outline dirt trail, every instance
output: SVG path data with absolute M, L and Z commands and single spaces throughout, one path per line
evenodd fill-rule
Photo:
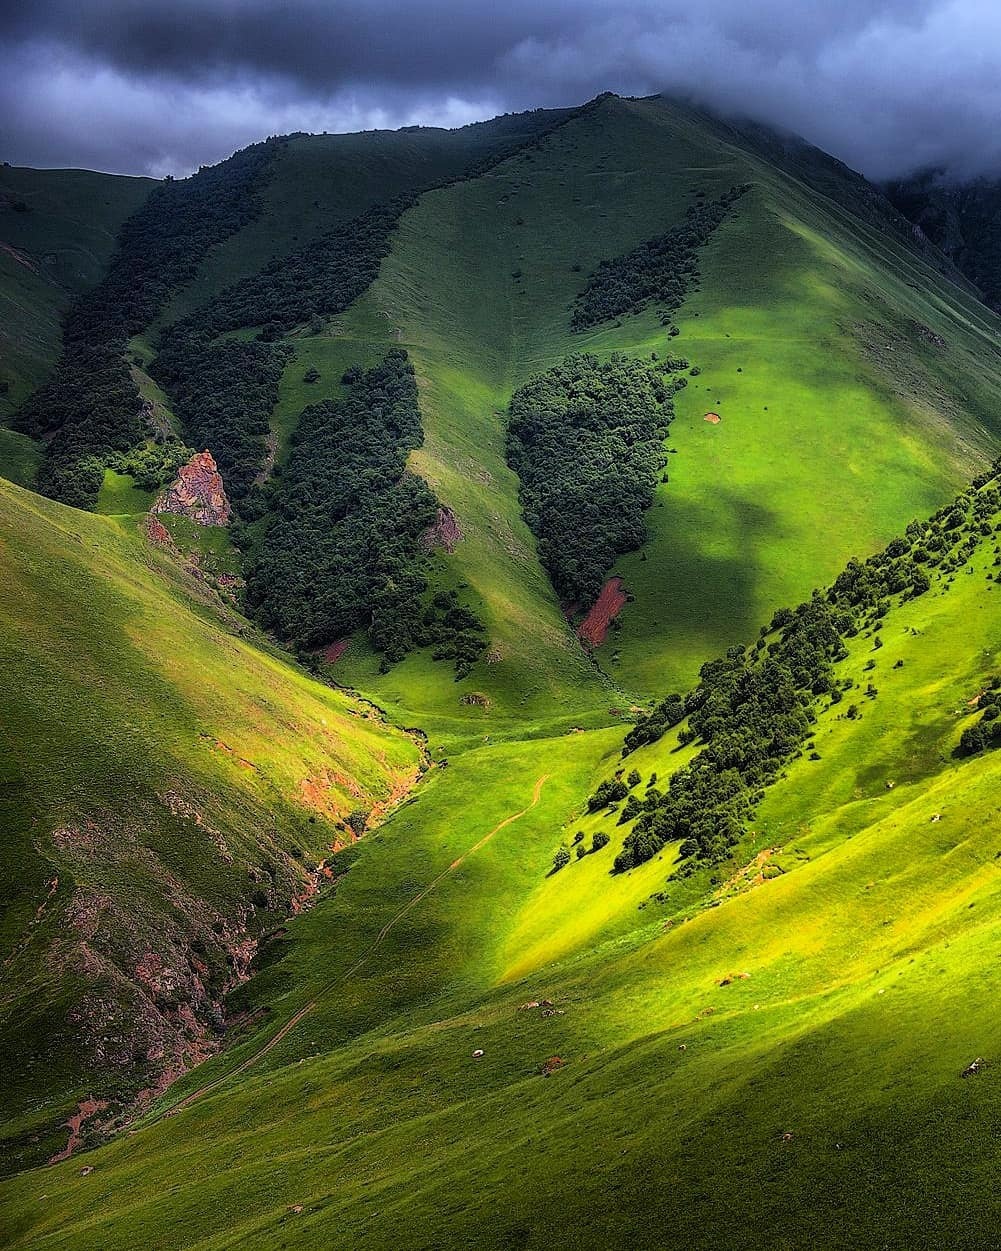
M 245 1059 L 234 1069 L 192 1092 L 166 1111 L 164 1115 L 173 1116 L 199 1099 L 215 1090 L 225 1082 L 241 1074 L 264 1057 L 282 1041 L 316 1005 L 320 998 L 358 972 L 369 960 L 396 925 L 469 857 L 486 845 L 495 835 L 524 816 L 539 803 L 543 787 L 550 775 L 539 776 L 535 784 L 531 801 L 526 807 L 502 820 L 494 828 L 454 861 L 402 907 L 380 930 L 366 952 L 343 973 L 322 988 L 315 997 L 300 1009 L 257 1051 Z

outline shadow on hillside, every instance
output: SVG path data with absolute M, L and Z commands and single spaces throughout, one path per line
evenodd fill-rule
M 663 638 L 702 639 L 705 659 L 710 659 L 737 643 L 753 644 L 763 621 L 757 593 L 763 566 L 759 552 L 764 542 L 781 525 L 776 513 L 762 504 L 749 500 L 722 486 L 716 492 L 711 507 L 671 498 L 669 491 L 662 503 L 667 516 L 660 521 L 661 536 L 654 559 L 656 563 L 657 599 L 646 608 L 647 626 Z M 805 598 L 810 590 L 805 586 L 799 598 Z

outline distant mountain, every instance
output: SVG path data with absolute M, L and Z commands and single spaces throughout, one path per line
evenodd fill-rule
M 928 171 L 919 175 L 892 183 L 886 188 L 889 199 L 919 227 L 925 236 L 950 259 L 983 294 L 985 301 L 995 310 L 1001 309 L 1001 182 L 982 178 L 965 183 L 952 182 L 936 171 Z

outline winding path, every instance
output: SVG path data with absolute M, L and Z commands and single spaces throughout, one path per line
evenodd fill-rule
M 173 1116 L 204 1096 L 214 1091 L 226 1081 L 243 1073 L 279 1045 L 309 1012 L 314 1008 L 321 997 L 359 971 L 369 960 L 396 925 L 469 857 L 482 848 L 500 831 L 523 817 L 539 803 L 543 787 L 550 775 L 539 776 L 535 784 L 531 801 L 525 808 L 503 819 L 494 828 L 454 861 L 402 907 L 380 930 L 366 952 L 344 972 L 321 988 L 313 998 L 293 1015 L 267 1042 L 233 1069 L 192 1092 L 165 1111 L 163 1115 Z

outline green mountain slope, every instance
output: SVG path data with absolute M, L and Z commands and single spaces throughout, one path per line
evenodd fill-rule
M 798 142 L 730 125 L 668 100 L 603 97 L 578 110 L 522 115 L 463 130 L 277 140 L 244 190 L 220 166 L 207 178 L 226 207 L 224 231 L 172 285 L 127 348 L 144 396 L 233 470 L 237 519 L 229 535 L 170 518 L 170 534 L 201 558 L 185 562 L 139 514 L 148 498 L 112 456 L 95 517 L 0 484 L 0 556 L 11 593 L 0 606 L 5 894 L 2 1063 L 14 1076 L 2 1213 L 12 1247 L 595 1247 L 981 1248 L 994 1245 L 999 883 L 998 610 L 1001 522 L 994 469 L 949 503 L 997 454 L 1001 432 L 1001 324 L 966 281 L 859 176 Z M 619 616 L 588 648 L 574 629 L 589 604 L 560 604 L 546 567 L 572 587 L 596 585 L 584 539 L 621 502 L 604 551 L 621 551 L 653 489 L 644 542 L 605 568 Z M 294 667 L 240 613 L 252 612 L 340 691 Z M 426 613 L 459 621 L 466 665 L 447 632 L 428 643 Z M 607 491 L 574 491 L 606 457 L 616 458 Z M 125 339 L 101 341 L 119 383 Z M 423 627 L 400 643 L 400 606 Z M 170 193 L 197 211 L 200 182 Z M 36 1170 L 60 1150 L 97 1147 Z M 249 595 L 230 577 L 241 554 Z
M 257 939 L 279 915 L 313 896 L 318 862 L 353 839 L 346 818 L 367 813 L 405 792 L 417 775 L 420 753 L 411 739 L 381 724 L 365 706 L 308 678 L 258 641 L 206 580 L 148 541 L 137 522 L 88 516 L 0 483 L 0 535 L 6 586 L 2 610 L 2 850 L 4 983 L 0 1031 L 7 1095 L 6 1143 L 15 1161 L 42 1161 L 66 1145 L 59 1123 L 83 1097 L 124 1100 L 213 1050 L 221 995 L 244 975 Z
M 750 837 L 758 855 L 717 882 L 666 885 L 670 855 L 610 880 L 606 874 L 622 828 L 607 848 L 546 879 L 555 831 L 580 824 L 583 793 L 609 765 L 619 739 L 613 730 L 473 750 L 433 777 L 419 800 L 368 841 L 339 893 L 293 924 L 271 967 L 247 987 L 246 1003 L 273 1007 L 268 1030 L 192 1076 L 167 1097 L 181 1111 L 87 1157 L 87 1179 L 74 1161 L 7 1184 L 7 1218 L 17 1246 L 132 1246 L 139 1237 L 180 1246 L 312 1246 L 329 1238 L 424 1247 L 564 1244 L 661 1247 L 666 1235 L 692 1246 L 985 1247 L 992 1241 L 991 1177 L 999 1104 L 991 1067 L 996 1045 L 999 754 L 954 755 L 997 666 L 997 512 L 971 558 L 917 599 L 895 596 L 878 633 L 858 633 L 836 670 L 840 679 L 879 682 L 857 718 L 833 704 L 817 716 L 815 760 L 803 755 L 769 791 Z M 643 775 L 653 766 L 666 778 L 675 756 L 675 734 L 628 757 Z
M 542 150 L 515 157 L 481 178 L 430 194 L 402 220 L 377 283 L 344 323 L 364 347 L 388 318 L 427 382 L 423 400 L 428 441 L 413 462 L 452 507 L 469 539 L 453 556 L 463 575 L 483 595 L 500 650 L 531 666 L 558 654 L 559 613 L 543 582 L 529 600 L 513 476 L 501 462 L 508 398 L 517 385 L 574 350 L 681 353 L 703 371 L 677 398 L 669 482 L 658 487 L 645 550 L 616 564 L 635 600 L 622 614 L 622 630 L 598 656 L 617 684 L 634 697 L 690 682 L 704 657 L 740 639 L 774 609 L 835 574 L 850 552 L 872 550 L 909 520 L 944 499 L 995 443 L 1000 376 L 994 318 L 966 292 L 944 280 L 893 235 L 879 231 L 744 148 L 708 119 L 658 101 L 607 101 L 544 139 Z M 701 281 L 676 318 L 682 334 L 669 341 L 652 311 L 583 335 L 570 332 L 568 309 L 588 270 L 681 219 L 698 189 L 711 197 L 742 181 L 752 185 L 705 249 Z M 824 525 L 818 527 L 814 503 L 824 499 Z M 702 421 L 707 410 L 724 418 L 718 427 Z M 389 696 L 403 678 L 394 673 L 385 684 Z M 489 695 L 492 673 L 477 678 Z
M 0 398 L 0 424 L 9 416 L 31 390 L 46 377 L 59 355 L 60 319 L 70 300 L 99 281 L 113 252 L 117 232 L 124 220 L 140 206 L 155 183 L 152 179 L 115 176 L 79 170 L 37 170 L 4 166 L 0 170 L 0 382 L 9 384 Z

